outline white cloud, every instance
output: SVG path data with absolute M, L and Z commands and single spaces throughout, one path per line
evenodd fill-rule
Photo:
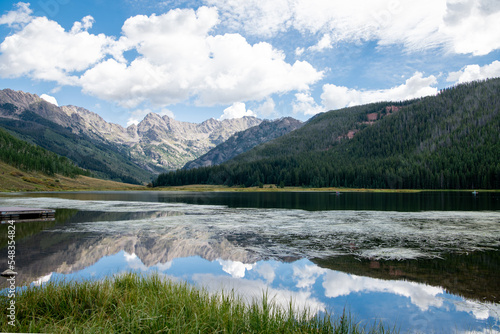
M 205 0 L 206 3 L 217 6 L 221 11 L 225 21 L 230 22 L 231 27 L 241 29 L 256 35 L 269 36 L 293 28 L 301 32 L 315 34 L 320 32 L 323 39 L 329 33 L 332 41 L 367 40 L 380 40 L 381 44 L 390 43 L 408 44 L 409 47 L 417 41 L 423 42 L 431 37 L 442 21 L 442 17 L 445 12 L 445 1 L 425 0 L 417 2 L 402 2 L 391 0 L 380 0 L 376 1 L 354 0 L 348 2 L 324 0 L 286 0 L 276 1 L 274 6 L 268 5 L 269 1 L 259 0 L 246 1 L 236 0 Z
M 428 77 L 423 77 L 423 73 L 417 72 L 403 84 L 389 89 L 379 90 L 362 90 L 350 89 L 346 87 L 327 84 L 323 86 L 323 92 L 321 96 L 322 102 L 325 108 L 329 110 L 381 101 L 398 101 L 438 94 L 438 89 L 432 86 L 437 85 L 437 79 L 432 75 Z
M 136 270 L 147 271 L 149 267 L 146 267 L 138 256 L 134 253 L 130 254 L 124 251 L 123 250 L 123 255 L 124 259 L 127 263 L 127 269 L 130 270 Z
M 466 300 L 458 300 L 454 302 L 456 310 L 459 312 L 466 312 L 472 314 L 476 319 L 481 320 L 487 320 L 488 318 L 499 319 L 500 321 L 500 305 L 491 303 L 488 302 L 484 303 L 479 301 L 464 299 Z M 496 331 L 485 331 L 482 333 L 498 334 L 500 332 Z M 479 334 L 480 332 L 466 332 L 471 334 L 475 333 Z
M 496 0 L 448 0 L 446 14 L 443 19 L 443 23 L 438 30 L 450 39 L 450 47 L 453 52 L 466 54 L 471 53 L 474 55 L 484 55 L 500 48 L 500 6 Z
M 43 94 L 39 97 L 46 101 L 57 106 L 58 106 L 58 103 L 55 97 L 45 94 Z
M 89 15 L 80 22 L 76 22 L 71 32 L 66 32 L 59 24 L 44 17 L 33 18 L 19 31 L 5 38 L 0 47 L 0 77 L 12 77 L 29 76 L 35 79 L 54 81 L 62 85 L 78 85 L 78 78 L 76 72 L 84 71 L 104 58 L 107 52 L 108 46 L 113 43 L 112 39 L 103 35 L 91 35 L 85 29 L 90 27 L 93 20 Z M 19 7 L 18 12 L 26 13 L 27 7 Z M 23 15 L 19 14 L 21 22 L 27 22 Z
M 265 99 L 272 94 L 305 89 L 322 78 L 323 74 L 308 63 L 298 61 L 293 64 L 286 63 L 284 53 L 263 42 L 251 45 L 240 34 L 211 35 L 212 31 L 219 22 L 218 13 L 215 8 L 202 7 L 197 10 L 187 9 L 176 9 L 162 15 L 139 15 L 127 19 L 122 28 L 122 36 L 117 40 L 111 37 L 90 34 L 87 30 L 92 27 L 94 20 L 91 16 L 84 17 L 81 22 L 75 22 L 71 30 L 67 32 L 56 22 L 43 17 L 24 18 L 31 13 L 28 4 L 23 4 L 14 14 L 8 13 L 2 17 L 3 24 L 27 23 L 22 29 L 6 38 L 0 46 L 0 76 L 11 78 L 25 76 L 40 80 L 55 81 L 59 85 L 81 86 L 84 93 L 90 94 L 102 99 L 115 102 L 127 108 L 133 108 L 146 101 L 156 108 L 192 99 L 202 105 L 229 104 L 244 101 Z M 129 62 L 124 56 L 124 51 L 135 50 L 140 54 Z
M 251 270 L 253 268 L 254 264 L 245 264 L 241 262 L 238 261 L 224 260 L 219 259 L 218 261 L 224 271 L 231 275 L 234 278 L 243 278 L 245 277 L 245 273 L 247 270 Z
M 86 31 L 91 28 L 95 20 L 94 19 L 92 16 L 87 16 L 83 18 L 81 22 L 75 22 L 71 30 L 71 34 L 75 34 L 79 33 L 83 31 Z
M 276 1 L 254 0 L 249 1 L 235 0 L 204 0 L 208 4 L 217 6 L 220 10 L 224 23 L 230 28 L 261 36 L 269 37 L 292 28 L 304 33 L 319 34 L 320 38 L 319 43 L 311 50 L 322 51 L 321 43 L 328 46 L 325 36 L 330 36 L 332 44 L 336 41 L 377 41 L 379 45 L 401 44 L 409 51 L 439 47 L 441 46 L 452 52 L 459 53 L 486 54 L 500 47 L 500 7 L 496 0 L 429 0 L 415 1 L 381 0 L 374 1 L 352 0 L 348 2 L 325 0 L 282 0 Z
M 219 21 L 217 11 L 213 8 L 201 7 L 196 11 L 189 9 L 178 9 L 159 16 L 136 16 L 128 19 L 123 26 L 123 35 L 118 42 L 122 50 L 136 48 L 140 55 L 129 64 L 116 59 L 109 59 L 100 63 L 85 73 L 81 79 L 81 84 L 85 92 L 106 100 L 117 101 L 123 106 L 134 107 L 147 99 L 155 106 L 163 106 L 193 98 L 201 105 L 227 104 L 244 101 L 263 99 L 274 93 L 280 93 L 305 89 L 322 78 L 323 73 L 314 69 L 308 62 L 287 63 L 282 52 L 273 48 L 269 43 L 262 42 L 254 45 L 249 44 L 245 38 L 238 34 L 209 35 Z
M 159 112 L 160 117 L 161 116 L 166 116 L 170 118 L 174 119 L 175 117 L 174 113 L 171 110 L 164 108 Z
M 166 64 L 172 69 L 177 65 L 185 65 L 190 62 L 196 65 L 207 60 L 210 51 L 206 41 L 208 34 L 218 23 L 218 14 L 215 8 L 200 7 L 197 11 L 190 9 L 176 9 L 159 16 L 154 14 L 150 16 L 139 15 L 130 18 L 126 20 L 122 28 L 123 35 L 128 43 L 137 49 L 140 54 L 146 58 L 153 64 L 161 65 Z
M 476 330 L 464 331 L 460 331 L 462 332 L 457 331 L 457 334 L 500 334 L 500 331 L 495 330 L 491 329 L 483 329 L 480 331 Z
M 158 263 L 154 266 L 157 268 L 159 272 L 163 272 L 171 268 L 173 264 L 173 261 L 168 261 L 164 263 Z
M 491 63 L 492 64 L 482 66 L 482 67 L 476 64 L 472 65 L 468 65 L 461 70 L 456 72 L 450 72 L 447 78 L 447 81 L 461 83 L 491 78 L 500 77 L 500 61 L 496 60 Z
M 272 36 L 287 29 L 294 14 L 293 2 L 290 0 L 275 0 L 271 1 L 261 0 L 205 0 L 205 3 L 217 7 L 222 13 L 225 25 L 232 29 L 237 30 L 241 29 L 252 34 L 268 37 Z
M 62 88 L 61 86 L 58 86 L 54 87 L 54 88 L 50 90 L 50 93 L 54 94 L 60 92 L 60 91 Z
M 161 66 L 151 64 L 151 62 L 144 58 L 138 58 L 129 65 L 119 62 L 114 59 L 109 59 L 100 63 L 87 71 L 82 76 L 80 82 L 84 92 L 98 97 L 105 100 L 114 101 L 123 106 L 129 108 L 133 108 L 148 99 L 155 106 L 160 106 L 178 102 L 188 97 L 188 91 L 180 89 L 181 82 L 174 82 L 165 69 Z
M 292 105 L 293 113 L 302 113 L 305 115 L 314 115 L 325 111 L 324 108 L 316 104 L 313 97 L 310 94 L 310 92 L 295 93 L 295 100 Z
M 50 274 L 43 276 L 33 282 L 31 283 L 36 286 L 40 286 L 44 283 L 49 282 L 53 273 L 50 273 Z
M 300 56 L 299 57 L 305 52 L 305 49 L 302 47 L 297 47 L 295 51 L 296 56 Z
M 29 3 L 20 2 L 14 5 L 17 7 L 17 10 L 10 11 L 0 17 L 0 25 L 5 24 L 11 27 L 16 28 L 20 28 L 24 24 L 31 22 L 32 16 L 31 18 L 32 11 L 29 7 Z
M 252 268 L 265 279 L 267 284 L 271 284 L 274 280 L 276 276 L 275 269 L 269 262 L 262 262 L 264 263 L 259 263 L 259 264 L 256 268 Z
M 411 282 L 399 281 L 388 281 L 352 275 L 341 272 L 329 271 L 324 275 L 323 286 L 325 289 L 325 296 L 332 298 L 340 296 L 346 296 L 350 294 L 361 292 L 379 292 L 390 293 L 410 298 L 411 302 L 424 312 L 431 307 L 441 307 L 443 304 L 443 299 L 438 296 L 445 292 L 442 288 Z
M 297 61 L 292 65 L 285 62 L 283 53 L 273 48 L 270 44 L 263 42 L 253 45 L 248 44 L 242 36 L 235 34 L 226 34 L 226 35 L 209 38 L 209 42 L 213 53 L 213 59 L 209 68 L 210 74 L 204 78 L 205 84 L 200 92 L 200 99 L 206 103 L 229 103 L 237 101 L 258 100 L 266 97 L 274 93 L 282 93 L 290 91 L 308 89 L 310 85 L 321 79 L 324 74 L 315 70 L 309 63 Z
M 252 116 L 256 117 L 256 115 L 253 111 L 249 110 L 246 109 L 246 107 L 245 103 L 239 102 L 238 102 L 225 109 L 224 108 L 223 115 L 218 119 L 221 120 L 228 119 L 241 118 L 247 116 Z
M 319 40 L 317 44 L 308 48 L 308 50 L 315 52 L 319 52 L 324 50 L 333 48 L 333 45 L 331 37 L 329 34 L 324 34 L 322 38 Z
M 296 288 L 311 288 L 318 278 L 319 276 L 323 275 L 329 271 L 320 267 L 316 265 L 306 265 L 301 267 L 294 265 L 293 268 L 293 278 L 296 283 Z
M 268 97 L 261 105 L 256 108 L 256 113 L 264 117 L 269 117 L 273 115 L 276 115 L 277 113 L 275 109 L 275 103 L 273 99 L 274 98 Z
M 288 311 L 292 300 L 292 308 L 296 313 L 301 313 L 307 310 L 309 315 L 312 317 L 318 312 L 326 310 L 326 305 L 315 297 L 314 297 L 310 291 L 294 291 L 283 288 L 275 288 L 268 285 L 264 282 L 259 280 L 251 280 L 208 274 L 195 274 L 191 277 L 197 285 L 204 287 L 208 291 L 214 293 L 220 293 L 221 291 L 228 294 L 234 293 L 245 301 L 249 302 L 260 301 L 265 293 L 271 306 L 279 307 L 283 311 Z

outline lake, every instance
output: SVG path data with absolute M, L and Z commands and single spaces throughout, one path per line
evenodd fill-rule
M 255 193 L 214 192 L 208 193 L 170 192 L 80 192 L 76 193 L 21 193 L 0 195 L 0 206 L 20 206 L 57 209 L 55 222 L 22 223 L 16 224 L 16 268 L 19 274 L 17 281 L 39 285 L 48 281 L 66 279 L 97 279 L 126 271 L 157 272 L 174 280 L 183 280 L 212 291 L 235 291 L 251 301 L 266 292 L 274 302 L 287 308 L 291 299 L 295 308 L 337 314 L 347 310 L 360 322 L 370 324 L 381 319 L 388 326 L 396 325 L 403 332 L 500 333 L 500 193 L 479 192 L 476 196 L 469 192 L 377 193 L 319 193 L 297 192 Z M 7 228 L 2 224 L 0 262 L 2 270 L 7 267 Z

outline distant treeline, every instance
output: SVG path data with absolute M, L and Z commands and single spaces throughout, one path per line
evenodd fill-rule
M 153 182 L 154 186 L 197 184 L 216 184 L 254 186 L 265 184 L 275 184 L 280 186 L 329 187 L 443 189 L 500 189 L 500 78 L 484 81 L 468 83 L 443 90 L 436 96 L 398 103 L 378 103 L 328 112 L 316 116 L 300 129 L 251 150 L 222 165 L 162 174 Z
M 83 175 L 90 176 L 90 172 L 78 167 L 68 159 L 46 150 L 40 147 L 18 139 L 11 135 L 6 131 L 0 128 L 0 160 L 6 163 L 24 171 L 32 171 L 41 172 L 50 175 L 60 174 L 65 176 L 74 177 L 78 175 Z

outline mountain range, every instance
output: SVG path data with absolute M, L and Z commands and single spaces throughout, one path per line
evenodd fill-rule
M 139 124 L 126 127 L 107 122 L 98 115 L 83 108 L 72 106 L 59 107 L 45 101 L 36 95 L 7 89 L 0 91 L 0 126 L 19 139 L 32 143 L 69 159 L 79 167 L 90 171 L 94 176 L 123 182 L 143 184 L 151 181 L 155 174 L 161 174 L 152 182 L 153 186 L 196 184 L 252 185 L 275 184 L 281 186 L 440 189 L 500 188 L 500 79 L 491 79 L 454 86 L 441 91 L 436 95 L 408 101 L 375 103 L 326 112 L 314 116 L 305 123 L 289 118 L 267 121 L 251 117 L 219 121 L 212 118 L 200 124 L 182 122 L 150 112 Z M 52 170 L 48 163 L 44 162 L 47 170 Z
M 301 127 L 304 124 L 300 121 L 290 117 L 286 117 L 273 121 L 265 120 L 258 125 L 243 131 L 237 132 L 225 141 L 198 158 L 186 164 L 183 169 L 190 169 L 200 167 L 205 167 L 220 164 L 233 158 L 261 144 L 282 136 Z
M 156 186 L 179 185 L 198 183 L 253 186 L 265 184 L 275 184 L 281 186 L 372 188 L 453 189 L 472 189 L 477 188 L 500 189 L 500 79 L 491 79 L 458 85 L 441 91 L 437 95 L 408 101 L 375 103 L 321 113 L 310 119 L 301 128 L 258 146 L 218 166 L 205 167 L 162 174 L 152 183 Z
M 96 176 L 124 182 L 135 183 L 149 182 L 155 174 L 183 167 L 186 163 L 199 157 L 217 145 L 222 143 L 235 133 L 258 125 L 263 121 L 254 117 L 246 117 L 219 121 L 212 118 L 200 124 L 181 122 L 166 116 L 150 113 L 138 124 L 125 128 L 117 124 L 107 122 L 97 114 L 86 109 L 72 105 L 59 107 L 44 100 L 34 94 L 6 89 L 0 91 L 0 126 L 22 139 L 68 158 L 75 162 L 78 166 L 92 171 Z M 260 138 L 255 144 L 262 142 Z

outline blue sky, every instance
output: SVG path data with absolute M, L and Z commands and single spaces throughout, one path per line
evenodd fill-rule
M 156 112 L 183 121 L 200 122 L 211 117 L 221 119 L 250 115 L 272 119 L 288 115 L 305 121 L 318 112 L 382 100 L 400 100 L 436 94 L 441 89 L 463 82 L 500 76 L 500 2 L 496 0 L 423 0 L 418 2 L 403 0 L 204 0 L 200 1 L 104 0 L 38 0 L 33 2 L 1 1 L 0 9 L 0 88 L 9 88 L 37 94 L 57 104 L 82 106 L 101 115 L 105 120 L 126 126 L 140 121 L 149 112 Z

